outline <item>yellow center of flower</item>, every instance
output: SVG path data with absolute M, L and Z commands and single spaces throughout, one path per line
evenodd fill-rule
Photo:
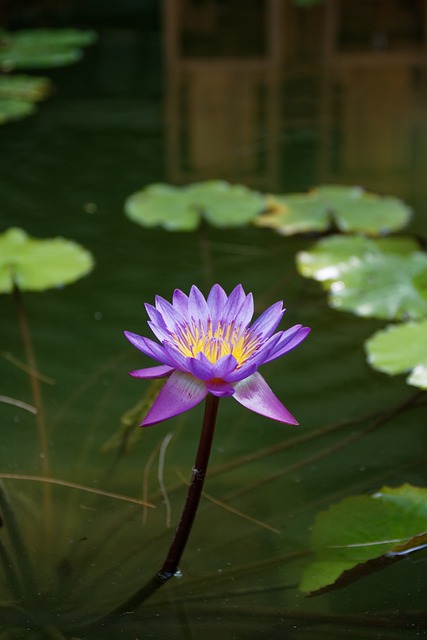
M 259 343 L 257 336 L 246 330 L 242 332 L 241 327 L 233 322 L 226 325 L 220 322 L 214 329 L 210 321 L 206 327 L 194 322 L 191 326 L 187 324 L 185 326 L 181 326 L 173 337 L 175 345 L 184 356 L 189 357 L 195 357 L 201 352 L 213 363 L 222 357 L 231 354 L 237 359 L 238 366 L 242 364 L 257 350 Z

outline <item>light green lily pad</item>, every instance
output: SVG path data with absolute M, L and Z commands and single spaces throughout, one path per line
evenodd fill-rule
M 317 187 L 305 194 L 300 193 L 270 196 L 268 202 L 268 209 L 265 214 L 256 219 L 255 223 L 259 226 L 269 227 L 284 235 L 290 235 L 301 233 L 326 231 L 334 227 L 343 232 L 362 232 L 373 235 L 381 235 L 401 229 L 408 223 L 412 211 L 401 201 L 395 197 L 379 195 L 367 192 L 360 187 L 347 187 L 336 185 L 326 185 Z
M 297 266 L 300 273 L 307 277 L 313 277 L 323 282 L 329 294 L 329 304 L 337 309 L 352 312 L 362 316 L 396 320 L 419 319 L 427 316 L 427 254 L 417 250 L 418 244 L 410 238 L 395 238 L 374 240 L 358 237 L 332 237 L 320 240 L 312 250 L 298 253 Z
M 409 554 L 427 546 L 427 489 L 406 484 L 397 488 L 384 487 L 381 491 L 370 496 L 366 495 L 347 498 L 318 515 L 312 530 L 311 546 L 316 558 L 305 570 L 300 586 L 302 591 L 315 595 L 347 585 L 376 571 Z
M 49 78 L 23 75 L 0 75 L 0 99 L 10 99 L 21 100 L 31 102 L 35 102 L 45 99 L 50 92 L 52 87 Z
M 0 293 L 12 293 L 15 284 L 22 290 L 40 291 L 54 287 L 60 287 L 73 282 L 91 271 L 94 263 L 91 253 L 76 243 L 61 237 L 50 239 L 39 239 L 28 236 L 26 232 L 18 228 L 11 228 L 0 235 Z
M 81 59 L 83 54 L 82 48 L 94 42 L 96 38 L 95 32 L 70 29 L 40 29 L 12 32 L 2 32 L 0 38 L 1 42 L 0 53 L 0 68 L 6 71 L 24 68 L 41 68 L 56 67 L 71 64 Z
M 0 99 L 0 125 L 13 120 L 19 120 L 33 114 L 38 108 L 31 102 L 25 100 L 11 99 Z
M 386 238 L 377 240 L 360 236 L 342 236 L 336 235 L 319 240 L 310 250 L 299 252 L 296 257 L 297 268 L 301 275 L 321 281 L 337 280 L 343 272 L 347 271 L 364 259 L 365 255 L 374 255 L 389 254 L 406 255 L 418 250 L 420 245 L 413 239 L 405 236 Z
M 393 375 L 411 372 L 407 380 L 407 384 L 427 390 L 427 320 L 418 323 L 412 322 L 399 325 L 393 325 L 374 334 L 365 344 L 369 365 L 378 370 Z
M 125 213 L 132 220 L 146 227 L 161 226 L 170 231 L 192 231 L 198 227 L 202 219 L 217 227 L 234 227 L 244 225 L 252 221 L 264 208 L 267 202 L 263 195 L 242 185 L 232 185 L 223 181 L 206 181 L 178 187 L 162 183 L 154 184 L 129 196 L 125 203 Z

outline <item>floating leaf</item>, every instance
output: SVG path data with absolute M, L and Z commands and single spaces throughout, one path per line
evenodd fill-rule
M 389 196 L 382 196 L 364 191 L 361 187 L 350 187 L 327 185 L 315 188 L 307 193 L 303 194 L 272 195 L 268 201 L 268 211 L 263 215 L 256 219 L 255 223 L 260 226 L 273 228 L 283 235 L 289 235 L 313 231 L 320 232 L 326 231 L 334 226 L 344 232 L 363 232 L 374 235 L 382 235 L 402 228 L 409 220 L 411 212 L 409 208 L 397 198 Z
M 9 99 L 0 99 L 0 125 L 12 120 L 18 120 L 33 114 L 37 110 L 34 104 L 25 100 Z
M 344 586 L 370 574 L 411 553 L 427 546 L 427 489 L 406 484 L 397 488 L 384 488 L 379 492 L 369 496 L 358 496 L 347 498 L 317 516 L 312 532 L 311 544 L 316 560 L 305 569 L 300 587 L 302 591 L 315 595 Z
M 19 228 L 12 228 L 0 235 L 0 293 L 11 293 L 15 284 L 22 290 L 41 291 L 53 287 L 59 287 L 73 282 L 91 271 L 94 263 L 92 255 L 84 248 L 72 241 L 59 237 L 47 240 L 32 238 Z
M 6 37 L 11 39 L 16 43 L 23 47 L 52 47 L 63 48 L 67 47 L 76 48 L 86 47 L 94 43 L 97 38 L 96 32 L 92 30 L 71 29 L 26 29 L 8 33 Z M 2 42 L 4 39 L 4 32 L 2 35 Z
M 23 75 L 0 75 L 0 99 L 9 99 L 24 100 L 30 102 L 37 102 L 47 97 L 51 90 L 51 83 L 48 78 Z
M 80 60 L 83 54 L 81 48 L 90 44 L 96 40 L 96 34 L 92 31 L 83 31 L 71 29 L 39 29 L 12 32 L 2 32 L 0 36 L 1 43 L 0 52 L 0 67 L 7 72 L 19 68 L 41 68 L 63 66 Z
M 311 251 L 300 252 L 297 257 L 297 266 L 302 275 L 323 281 L 325 288 L 329 290 L 329 304 L 340 310 L 351 311 L 359 315 L 384 319 L 418 319 L 427 315 L 427 254 L 417 250 L 418 246 L 411 238 L 395 238 L 374 240 L 358 237 L 343 238 L 339 236 L 320 240 Z
M 360 236 L 340 236 L 336 235 L 319 240 L 309 251 L 299 252 L 296 257 L 297 267 L 302 276 L 313 278 L 320 281 L 335 280 L 344 272 L 350 269 L 364 259 L 365 255 L 372 254 L 377 255 L 387 253 L 402 255 L 409 254 L 419 249 L 418 243 L 410 237 L 395 237 L 376 240 Z
M 419 323 L 412 322 L 400 325 L 393 325 L 374 334 L 365 344 L 368 357 L 368 361 L 373 368 L 391 375 L 400 374 L 411 371 L 406 383 L 427 390 L 427 320 Z
M 266 201 L 264 196 L 241 185 L 232 185 L 223 181 L 207 181 L 192 184 L 182 187 L 176 187 L 161 183 L 151 185 L 129 196 L 125 203 L 125 212 L 130 219 L 144 226 L 161 226 L 170 231 L 190 231 L 196 229 L 203 218 L 211 224 L 218 227 L 233 227 L 247 224 L 265 208 Z

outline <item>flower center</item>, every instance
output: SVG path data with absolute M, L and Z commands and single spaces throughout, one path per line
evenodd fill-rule
M 226 324 L 220 321 L 214 329 L 209 319 L 206 327 L 193 321 L 191 325 L 187 324 L 177 327 L 176 333 L 172 337 L 175 345 L 185 357 L 195 357 L 201 352 L 213 363 L 224 356 L 232 354 L 236 358 L 239 367 L 259 348 L 259 342 L 256 336 L 252 334 L 247 328 L 242 331 L 241 326 L 234 321 Z

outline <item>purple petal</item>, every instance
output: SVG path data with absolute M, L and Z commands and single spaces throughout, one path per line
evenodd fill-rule
M 155 400 L 152 406 L 140 426 L 150 426 L 180 414 L 192 408 L 202 401 L 208 393 L 205 384 L 194 378 L 190 374 L 174 371 L 167 380 Z
M 279 357 L 292 350 L 305 339 L 312 329 L 299 325 L 295 325 L 281 335 L 281 336 L 275 347 L 271 349 L 270 353 L 263 362 L 266 363 L 271 361 Z
M 224 379 L 228 382 L 233 383 L 244 379 L 250 376 L 258 370 L 259 364 L 256 362 L 252 362 L 250 361 L 241 366 L 225 376 L 224 375 Z
M 188 312 L 189 318 L 187 320 L 194 319 L 197 325 L 201 321 L 203 327 L 207 328 L 207 322 L 209 315 L 209 311 L 207 303 L 202 293 L 194 284 L 191 288 L 189 296 L 189 303 Z
M 125 331 L 124 333 L 127 339 L 138 349 L 148 356 L 166 365 L 174 367 L 174 363 L 163 346 L 147 338 L 131 332 Z
M 209 308 L 210 316 L 212 321 L 212 325 L 215 329 L 219 320 L 222 316 L 224 312 L 225 307 L 227 300 L 227 296 L 225 292 L 219 284 L 215 284 L 211 289 L 207 299 L 207 303 Z
M 175 368 L 188 373 L 188 356 L 184 356 L 179 350 L 173 342 L 169 341 L 165 341 L 163 345 L 168 358 Z
M 218 397 L 226 397 L 230 396 L 234 394 L 234 390 L 233 386 L 226 382 L 222 380 L 211 380 L 206 383 L 206 387 L 209 392 L 214 395 Z
M 257 372 L 249 377 L 234 384 L 235 392 L 233 397 L 241 404 L 247 408 L 261 415 L 283 423 L 297 425 L 298 423 L 292 415 L 275 395 L 270 388 L 262 376 Z
M 250 293 L 243 302 L 239 309 L 238 313 L 235 319 L 237 324 L 241 327 L 242 331 L 248 326 L 253 316 L 254 312 L 254 308 L 253 295 Z M 235 318 L 229 318 L 230 321 Z
M 228 375 L 232 373 L 236 368 L 238 363 L 235 357 L 231 354 L 224 356 L 220 358 L 214 363 L 213 368 L 213 378 L 223 379 L 227 379 Z
M 128 372 L 132 377 L 146 379 L 151 379 L 167 377 L 171 373 L 174 371 L 174 368 L 165 365 L 153 367 Z
M 174 307 L 178 312 L 180 314 L 185 318 L 188 316 L 188 296 L 178 289 L 176 289 L 173 294 L 172 303 Z
M 151 321 L 160 327 L 165 328 L 166 328 L 166 325 L 163 318 L 162 314 L 152 305 L 146 302 L 145 307 L 146 311 Z
M 156 308 L 160 313 L 163 318 L 165 324 L 170 331 L 173 331 L 176 325 L 182 322 L 182 317 L 174 307 L 166 300 L 160 296 L 155 296 L 155 304 Z
M 201 352 L 200 352 L 195 359 L 190 357 L 186 358 L 186 367 L 188 372 L 198 379 L 205 381 L 215 377 L 214 366 L 212 362 Z
M 165 327 L 160 326 L 157 324 L 151 321 L 147 321 L 147 323 L 153 333 L 161 343 L 162 343 L 167 340 L 171 340 L 171 332 Z
M 261 314 L 251 328 L 251 331 L 259 335 L 265 339 L 271 336 L 281 320 L 285 310 L 283 308 L 283 304 L 281 301 L 274 304 Z
M 226 324 L 231 322 L 237 319 L 239 310 L 246 298 L 246 295 L 243 288 L 241 284 L 238 284 L 233 290 L 227 300 L 221 319 L 223 319 Z

